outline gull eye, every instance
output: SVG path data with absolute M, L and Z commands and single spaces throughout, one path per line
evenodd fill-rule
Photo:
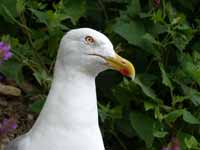
M 87 37 L 86 35 L 85 40 L 87 44 L 91 44 L 95 42 L 96 41 L 92 38 L 94 37 L 88 36 Z

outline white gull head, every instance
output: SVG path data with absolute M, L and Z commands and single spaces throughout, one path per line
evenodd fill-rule
M 70 31 L 62 38 L 58 54 L 57 59 L 58 60 L 60 65 L 63 65 L 63 69 L 68 70 L 68 66 L 70 65 L 72 67 L 77 71 L 84 72 L 88 74 L 88 75 L 95 76 L 100 72 L 101 72 L 107 69 L 115 69 L 119 71 L 123 74 L 132 78 L 134 78 L 135 74 L 135 72 L 134 68 L 131 63 L 117 55 L 114 50 L 113 46 L 109 39 L 103 34 L 95 30 L 88 28 L 81 28 L 79 29 L 75 29 Z

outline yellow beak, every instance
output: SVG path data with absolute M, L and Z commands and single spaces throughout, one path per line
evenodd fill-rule
M 114 69 L 118 71 L 125 76 L 129 77 L 133 80 L 135 77 L 135 69 L 131 62 L 123 58 L 117 54 L 116 55 L 113 59 L 113 57 L 107 58 L 105 58 L 109 66 Z

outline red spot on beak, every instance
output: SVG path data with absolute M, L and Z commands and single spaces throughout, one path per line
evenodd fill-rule
M 129 76 L 129 74 L 130 74 L 128 69 L 122 69 L 121 68 L 120 73 L 125 76 Z

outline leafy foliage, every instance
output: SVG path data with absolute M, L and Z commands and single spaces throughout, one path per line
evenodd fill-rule
M 31 98 L 36 95 L 40 97 L 45 97 L 49 89 L 51 82 L 54 62 L 59 42 L 63 34 L 70 29 L 87 26 L 101 31 L 108 35 L 116 47 L 116 49 L 120 49 L 120 54 L 127 58 L 135 64 L 136 72 L 136 81 L 130 81 L 111 71 L 104 72 L 97 79 L 97 84 L 101 125 L 106 145 L 113 145 L 113 149 L 133 149 L 158 149 L 170 142 L 171 137 L 175 136 L 180 139 L 181 150 L 192 149 L 200 149 L 200 132 L 199 128 L 200 120 L 200 43 L 199 35 L 200 23 L 199 0 L 193 0 L 189 1 L 185 0 L 163 0 L 156 2 L 153 0 L 100 0 L 96 1 L 86 0 L 58 0 L 54 1 L 50 0 L 0 0 L 0 27 L 1 40 L 11 44 L 14 57 L 3 65 L 1 65 L 0 72 L 9 78 L 16 81 L 19 86 L 24 83 L 28 82 L 34 85 L 34 90 L 30 93 L 25 91 L 25 96 L 30 99 L 31 106 L 30 109 L 38 114 L 44 101 L 40 99 L 32 104 Z

